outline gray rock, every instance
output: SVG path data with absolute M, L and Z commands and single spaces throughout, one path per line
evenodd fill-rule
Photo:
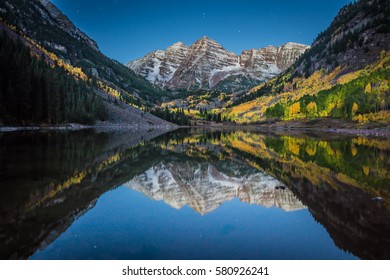
M 296 59 L 308 49 L 308 46 L 295 43 L 288 43 L 280 47 L 269 46 L 261 49 L 254 49 L 243 51 L 240 56 L 228 51 L 215 41 L 204 36 L 189 47 L 180 42 L 175 44 L 164 51 L 160 50 L 151 53 L 140 59 L 131 62 L 126 65 L 136 73 L 147 79 L 152 83 L 162 88 L 168 88 L 173 90 L 182 89 L 192 90 L 201 89 L 211 89 L 215 88 L 220 84 L 225 81 L 224 88 L 235 88 L 234 92 L 242 90 L 239 86 L 243 77 L 255 81 L 255 84 L 268 80 L 276 76 L 285 70 L 294 63 Z M 230 78 L 237 77 L 238 81 Z

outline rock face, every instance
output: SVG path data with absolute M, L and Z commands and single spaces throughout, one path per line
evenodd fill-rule
M 48 0 L 37 0 L 46 8 L 47 14 L 45 11 L 41 11 L 41 15 L 47 19 L 51 24 L 55 24 L 61 28 L 61 29 L 69 34 L 73 37 L 84 42 L 92 48 L 98 51 L 98 46 L 96 42 L 89 37 L 83 32 L 78 29 L 59 9 Z
M 0 33 L 5 29 L 8 37 L 19 38 L 39 57 L 43 54 L 42 49 L 53 54 L 65 63 L 73 67 L 81 67 L 83 72 L 89 77 L 94 76 L 98 81 L 105 85 L 103 91 L 101 86 L 96 86 L 94 90 L 96 94 L 103 98 L 108 112 L 108 118 L 114 125 L 119 125 L 119 119 L 124 125 L 139 126 L 165 126 L 170 124 L 130 106 L 137 103 L 137 106 L 153 106 L 158 97 L 166 93 L 137 75 L 127 67 L 120 63 L 107 57 L 99 51 L 97 43 L 89 37 L 72 23 L 69 18 L 65 15 L 49 0 L 1 0 L 0 5 L 0 17 L 2 21 L 0 25 Z M 3 22 L 16 27 L 16 31 L 9 28 Z M 26 38 L 33 40 L 34 44 L 30 43 Z M 48 56 L 49 61 L 53 60 Z
M 272 76 L 285 70 L 293 64 L 300 55 L 302 55 L 305 50 L 310 48 L 304 45 L 293 43 L 287 43 L 280 47 L 269 46 L 258 50 L 254 49 L 242 52 L 240 56 L 240 65 L 247 69 L 251 73 L 255 74 L 258 72 L 262 73 L 266 78 L 268 73 L 268 75 Z
M 140 192 L 155 200 L 162 200 L 174 208 L 179 209 L 187 205 L 197 212 L 203 215 L 209 213 L 218 208 L 221 204 L 234 198 L 238 198 L 242 201 L 251 204 L 260 205 L 266 207 L 278 207 L 286 211 L 296 210 L 305 208 L 305 206 L 278 180 L 266 174 L 258 172 L 258 173 L 242 176 L 229 176 L 220 171 L 214 166 L 208 163 L 201 163 L 195 164 L 188 162 L 181 164 L 172 162 L 166 163 L 162 162 L 152 167 L 142 174 L 138 175 L 126 184 L 127 187 Z
M 173 77 L 176 71 L 185 59 L 189 49 L 183 42 L 179 42 L 169 47 L 166 51 L 156 51 L 150 54 L 143 59 L 136 60 L 129 63 L 128 67 L 134 70 L 136 69 L 138 74 L 144 77 L 151 82 L 163 88 Z
M 180 42 L 175 44 L 164 51 L 159 50 L 148 54 L 143 58 L 130 62 L 128 67 L 154 84 L 160 87 L 174 90 L 181 89 L 189 90 L 206 89 L 214 89 L 223 82 L 233 78 L 241 79 L 244 78 L 252 80 L 256 83 L 262 82 L 271 79 L 285 70 L 294 63 L 296 59 L 306 51 L 309 47 L 304 45 L 293 43 L 288 43 L 280 47 L 269 46 L 261 49 L 254 49 L 243 51 L 240 56 L 228 51 L 215 41 L 204 36 L 189 47 Z
M 359 70 L 376 61 L 390 49 L 390 28 L 389 24 L 390 20 L 390 6 L 388 0 L 361 0 L 349 4 L 340 10 L 338 14 L 328 28 L 324 31 L 320 33 L 313 43 L 310 50 L 299 61 L 295 67 L 295 71 L 300 75 L 304 75 L 308 76 L 321 69 L 332 70 L 339 66 L 343 69 L 343 73 Z
M 168 87 L 172 89 L 185 89 L 208 88 L 213 88 L 223 76 L 222 73 L 221 78 L 217 78 L 219 75 L 218 70 L 225 72 L 240 68 L 238 59 L 235 54 L 227 51 L 221 45 L 209 38 L 205 37 L 195 42 L 189 49 L 189 51 L 186 57 L 175 73 L 173 77 L 169 82 Z

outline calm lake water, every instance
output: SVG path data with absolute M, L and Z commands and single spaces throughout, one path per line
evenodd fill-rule
M 98 132 L 90 131 L 15 132 L 0 133 L 0 259 L 360 259 L 390 259 L 390 139 L 347 137 L 336 135 L 284 135 L 268 134 L 252 131 L 220 131 L 180 130 L 157 136 L 159 132 Z

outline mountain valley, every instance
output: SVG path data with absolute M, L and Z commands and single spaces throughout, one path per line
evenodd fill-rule
M 388 127 L 390 102 L 389 91 L 389 51 L 390 41 L 389 30 L 390 12 L 385 0 L 362 0 L 343 7 L 329 27 L 318 35 L 311 47 L 295 43 L 287 43 L 279 47 L 269 46 L 264 48 L 245 50 L 239 55 L 234 54 L 212 39 L 204 36 L 188 47 L 182 42 L 176 43 L 164 50 L 158 50 L 124 65 L 102 54 L 96 42 L 78 28 L 49 0 L 17 0 L 4 2 L 0 9 L 3 51 L 2 65 L 3 69 L 10 69 L 1 81 L 0 125 L 54 125 L 74 122 L 91 124 L 96 122 L 146 126 L 176 124 L 180 125 L 259 124 L 330 118 L 354 123 L 356 127 L 372 124 L 378 127 Z M 21 72 L 33 78 L 20 80 L 20 76 L 11 74 Z M 16 47 L 18 60 L 7 54 Z

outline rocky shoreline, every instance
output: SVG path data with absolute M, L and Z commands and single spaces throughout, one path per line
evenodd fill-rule
M 248 130 L 254 129 L 269 132 L 286 132 L 290 133 L 303 132 L 307 133 L 312 132 L 327 133 L 348 135 L 378 137 L 383 137 L 390 138 L 390 124 L 384 123 L 372 123 L 362 124 L 335 119 L 316 119 L 312 120 L 304 120 L 282 121 L 269 121 L 261 123 L 240 125 L 234 124 L 225 125 L 221 127 L 242 128 Z M 222 126 L 216 126 L 217 128 Z
M 327 133 L 347 135 L 373 137 L 381 137 L 390 138 L 390 126 L 375 127 L 370 124 L 360 127 L 355 124 L 341 122 L 337 120 L 332 120 L 332 125 L 329 125 L 329 121 L 326 122 L 322 121 L 311 123 L 308 121 L 278 122 L 255 124 L 251 125 L 247 124 L 243 125 L 235 124 L 228 124 L 215 126 L 211 125 L 199 126 L 182 126 L 162 124 L 154 125 L 137 125 L 125 123 L 99 122 L 93 125 L 85 125 L 73 123 L 64 125 L 48 126 L 49 125 L 25 126 L 0 126 L 0 132 L 31 131 L 43 130 L 41 131 L 64 130 L 71 131 L 89 129 L 102 130 L 106 131 L 111 130 L 148 131 L 153 130 L 159 130 L 170 131 L 182 128 L 186 128 L 226 130 L 232 129 L 257 130 L 267 132 L 277 132 L 281 133 L 285 132 L 290 133 L 298 133 L 302 132 L 306 133 L 310 132 Z
M 67 130 L 71 131 L 78 130 L 90 129 L 103 130 L 127 130 L 140 131 L 159 130 L 163 130 L 172 131 L 180 127 L 173 125 L 134 125 L 103 122 L 101 122 L 94 125 L 86 125 L 71 123 L 73 124 L 58 125 L 50 126 L 46 125 L 26 126 L 0 126 L 0 132 L 30 131 L 44 130 Z
M 253 126 L 252 128 L 259 130 L 270 132 L 270 131 L 275 132 L 294 132 L 296 133 L 303 132 L 307 133 L 310 132 L 327 133 L 345 135 L 359 136 L 374 137 L 381 137 L 390 138 L 390 128 L 335 128 L 313 127 L 296 127 L 274 126 Z

